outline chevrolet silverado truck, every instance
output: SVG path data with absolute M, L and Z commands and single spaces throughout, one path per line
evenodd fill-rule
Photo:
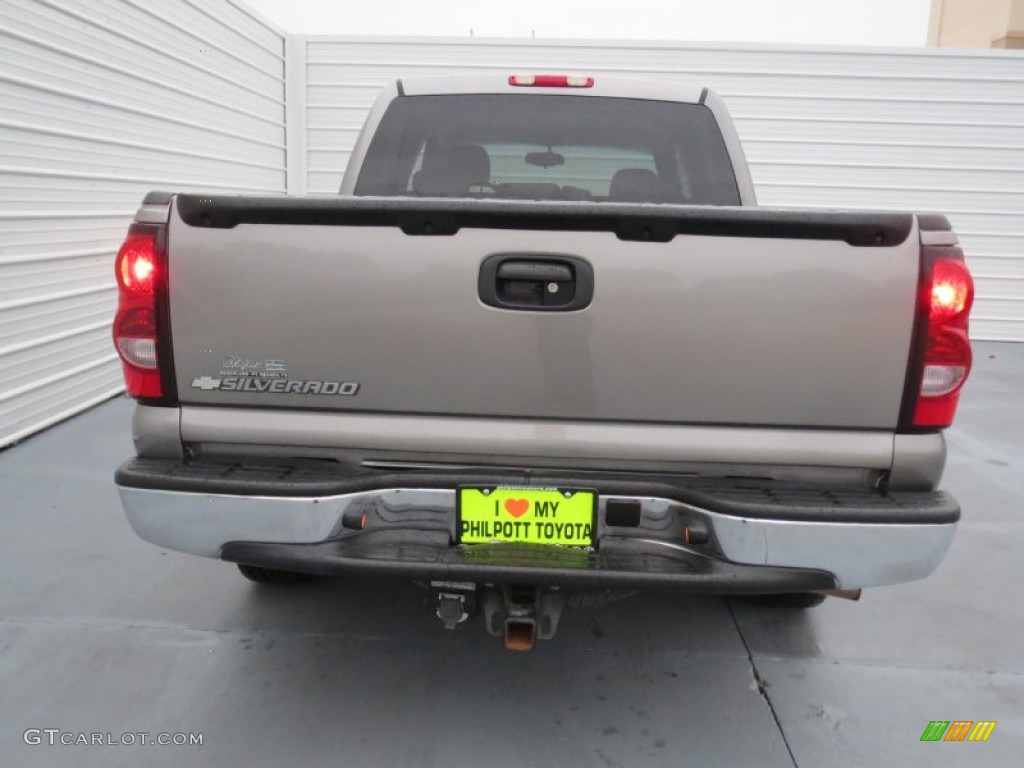
M 353 148 L 338 197 L 264 197 L 152 193 L 144 199 L 115 262 L 120 299 L 113 331 L 134 413 L 134 456 L 116 471 L 116 484 L 130 524 L 140 537 L 161 547 L 234 563 L 252 581 L 284 583 L 319 574 L 395 575 L 430 587 L 433 608 L 449 629 L 475 614 L 513 650 L 553 636 L 565 603 L 642 589 L 752 596 L 794 608 L 930 575 L 949 548 L 961 511 L 939 486 L 946 455 L 943 430 L 951 424 L 972 359 L 967 332 L 974 285 L 948 221 L 938 214 L 759 208 L 741 146 L 722 99 L 707 88 L 574 75 L 401 79 L 384 89 Z

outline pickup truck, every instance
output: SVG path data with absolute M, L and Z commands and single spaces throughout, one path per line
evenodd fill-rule
M 323 573 L 399 576 L 429 587 L 432 607 L 448 629 L 481 613 L 487 630 L 520 651 L 554 635 L 564 604 L 645 589 L 753 596 L 778 605 L 809 608 L 829 595 L 858 598 L 861 589 L 921 579 L 936 569 L 951 543 L 961 510 L 938 486 L 947 454 L 942 430 L 951 425 L 972 358 L 967 332 L 974 285 L 950 224 L 939 214 L 759 208 L 740 143 L 722 99 L 708 88 L 598 76 L 514 75 L 399 80 L 386 87 L 365 121 L 336 197 L 254 197 L 152 192 L 144 199 L 115 262 L 120 299 L 113 331 L 134 413 L 134 456 L 116 470 L 116 484 L 130 524 L 140 537 L 161 547 L 234 563 L 253 581 L 287 583 Z

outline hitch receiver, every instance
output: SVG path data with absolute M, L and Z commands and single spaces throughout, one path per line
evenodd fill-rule
M 554 637 L 566 599 L 562 592 L 554 588 L 526 587 L 511 585 L 485 587 L 482 596 L 482 605 L 486 627 L 491 636 L 503 637 L 506 649 L 514 651 L 528 651 L 533 649 L 537 640 L 547 640 Z

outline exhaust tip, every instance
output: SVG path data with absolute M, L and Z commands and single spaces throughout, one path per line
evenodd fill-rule
M 862 589 L 835 589 L 833 590 L 825 590 L 821 593 L 831 597 L 832 597 L 855 601 L 859 601 L 862 594 Z
M 529 651 L 533 649 L 536 641 L 536 622 L 532 619 L 516 619 L 510 618 L 505 621 L 504 634 L 504 642 L 506 650 L 515 651 Z

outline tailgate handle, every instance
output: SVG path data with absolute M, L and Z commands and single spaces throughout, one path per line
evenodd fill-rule
M 480 299 L 487 305 L 499 308 L 539 311 L 576 311 L 589 305 L 593 295 L 593 270 L 590 264 L 579 257 L 558 255 L 495 254 L 486 258 L 481 265 L 479 284 Z
M 506 261 L 499 266 L 497 276 L 499 280 L 538 281 L 572 282 L 574 273 L 568 265 L 550 262 Z

